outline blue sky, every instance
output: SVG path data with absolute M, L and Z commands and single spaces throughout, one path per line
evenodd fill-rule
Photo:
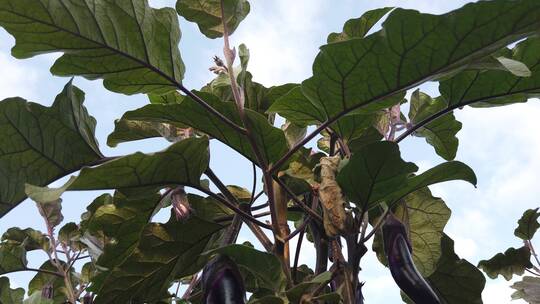
M 458 135 L 460 143 L 457 159 L 470 165 L 477 174 L 479 182 L 477 189 L 463 182 L 451 182 L 431 187 L 434 195 L 442 197 L 453 212 L 446 230 L 455 240 L 457 253 L 475 264 L 511 246 L 522 246 L 512 234 L 517 220 L 525 209 L 539 206 L 540 191 L 537 185 L 540 174 L 540 138 L 536 133 L 540 112 L 539 100 L 531 100 L 526 104 L 493 109 L 465 109 L 456 113 L 457 119 L 463 122 L 463 128 Z M 443 13 L 467 3 L 460 0 L 448 1 L 416 0 L 403 1 L 303 0 L 288 1 L 284 0 L 267 1 L 251 0 L 252 11 L 232 37 L 233 45 L 245 43 L 251 51 L 249 67 L 255 80 L 268 86 L 290 82 L 299 82 L 311 76 L 311 65 L 320 45 L 324 44 L 328 33 L 339 31 L 346 20 L 360 16 L 365 10 L 386 6 L 414 8 L 424 12 Z M 14 41 L 5 31 L 0 30 L 0 100 L 17 95 L 48 106 L 69 79 L 50 76 L 49 67 L 58 55 L 50 54 L 22 61 L 16 60 L 9 55 Z M 122 144 L 114 149 L 106 146 L 106 138 L 113 128 L 113 121 L 121 116 L 123 112 L 143 106 L 147 101 L 143 94 L 129 97 L 106 91 L 98 80 L 91 82 L 77 77 L 74 83 L 86 92 L 86 106 L 98 122 L 96 134 L 105 155 L 112 156 L 140 151 L 147 152 L 157 151 L 166 147 L 168 143 L 159 139 Z M 208 71 L 212 56 L 221 54 L 222 41 L 205 39 L 194 24 L 180 20 L 183 37 L 179 45 L 186 68 L 185 86 L 189 88 L 199 88 L 214 76 Z M 362 260 L 361 280 L 366 281 L 365 294 L 368 303 L 400 303 L 399 292 L 386 269 L 379 264 L 372 253 Z M 251 178 L 251 165 L 235 155 L 229 148 L 213 142 L 211 164 L 218 175 L 228 184 L 236 184 L 250 188 Z M 407 138 L 401 145 L 403 159 L 416 162 L 423 171 L 443 161 L 423 139 Z M 38 228 L 44 230 L 44 226 L 32 202 L 26 201 L 0 220 L 0 233 L 13 226 Z M 65 221 L 77 221 L 84 208 L 99 192 L 72 192 L 64 195 L 64 209 Z M 508 287 L 512 282 L 489 280 L 484 295 L 484 303 L 509 303 L 512 290 Z M 13 285 L 25 287 L 32 275 L 14 274 L 10 276 Z M 304 246 L 301 262 L 312 265 L 313 251 Z M 423 89 L 433 95 L 437 95 L 437 85 L 428 83 Z M 30 264 L 36 266 L 44 260 L 35 254 L 30 254 Z M 153 6 L 174 5 L 173 1 L 151 0 Z M 243 231 L 240 240 L 252 240 L 248 231 Z

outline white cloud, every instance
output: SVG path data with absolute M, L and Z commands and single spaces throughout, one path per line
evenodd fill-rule
M 325 2 L 318 0 L 281 1 L 273 1 L 272 4 L 258 3 L 252 6 L 252 11 L 246 20 L 232 37 L 235 44 L 245 43 L 250 50 L 250 57 L 249 69 L 253 74 L 255 79 L 263 84 L 268 86 L 286 82 L 299 82 L 311 75 L 311 64 L 318 51 L 318 42 L 321 38 L 320 24 L 319 20 L 323 17 Z
M 0 72 L 0 99 L 17 96 L 21 95 L 21 91 L 25 93 L 25 98 L 35 97 L 35 93 L 34 89 L 38 79 L 36 71 L 18 64 L 5 53 L 1 52 L 0 55 Z

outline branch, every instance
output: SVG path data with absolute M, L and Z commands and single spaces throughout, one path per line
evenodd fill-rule
M 243 219 L 253 223 L 261 227 L 268 229 L 272 229 L 271 225 L 266 224 L 256 219 L 249 214 L 242 210 L 237 206 L 222 197 L 203 187 L 196 186 L 192 186 L 193 188 L 202 192 L 206 194 L 220 202 L 241 216 Z
M 64 277 L 64 275 L 60 273 L 52 271 L 42 269 L 30 268 L 25 268 L 23 269 L 15 270 L 2 273 L 2 275 L 6 275 L 12 273 L 27 271 L 31 271 L 41 273 L 52 275 L 62 278 Z
M 271 251 L 273 246 L 272 242 L 268 238 L 260 228 L 257 223 L 262 223 L 264 228 L 271 229 L 271 226 L 263 223 L 253 218 L 253 219 L 257 221 L 256 223 L 250 222 L 250 218 L 246 218 L 246 223 L 250 229 L 258 239 L 267 251 Z M 237 203 L 237 201 L 233 194 L 231 193 L 223 183 L 215 174 L 209 167 L 205 172 L 208 177 L 216 186 L 229 201 L 227 203 L 235 207 L 237 206 L 233 203 Z M 247 214 L 251 219 L 251 215 L 237 208 L 235 208 L 243 212 L 241 213 Z M 221 199 L 224 199 L 220 196 L 217 196 Z

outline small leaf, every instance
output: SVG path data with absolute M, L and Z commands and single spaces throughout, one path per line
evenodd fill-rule
M 150 138 L 161 137 L 161 135 L 156 129 L 155 124 L 148 122 L 137 121 L 129 120 L 125 120 L 117 119 L 115 123 L 114 131 L 107 137 L 107 145 L 111 147 L 116 147 L 120 143 Z
M 540 216 L 539 208 L 534 209 L 529 209 L 525 211 L 521 217 L 518 222 L 518 227 L 514 231 L 514 235 L 524 240 L 531 240 L 536 232 L 540 226 L 538 219 Z
M 531 72 L 527 66 L 523 63 L 519 61 L 504 57 L 496 57 L 496 60 L 502 65 L 510 72 L 514 75 L 520 77 L 529 77 L 531 76 Z
M 531 304 L 540 304 L 540 278 L 537 277 L 525 276 L 522 280 L 514 283 L 511 287 L 517 291 L 512 294 L 512 300 L 522 299 Z
M 522 275 L 527 268 L 532 268 L 532 263 L 530 262 L 531 254 L 529 248 L 525 246 L 517 249 L 513 248 L 508 249 L 503 253 L 499 253 L 488 260 L 481 260 L 477 266 L 484 271 L 490 278 L 495 279 L 500 275 L 504 277 L 507 281 L 511 280 L 513 275 Z
M 48 227 L 53 228 L 57 226 L 62 222 L 64 218 L 61 209 L 62 211 L 61 199 L 57 199 L 57 200 L 49 202 L 36 202 L 40 214 L 46 221 Z
M 286 291 L 287 296 L 288 300 L 294 303 L 301 303 L 301 299 L 304 294 L 310 291 L 310 290 L 319 286 L 322 284 L 328 284 L 332 277 L 332 272 L 327 271 L 322 273 L 308 281 L 303 282 L 293 287 Z
M 305 127 L 299 126 L 289 121 L 287 121 L 281 127 L 284 132 L 289 148 L 293 147 L 306 136 L 307 132 L 307 128 Z
M 50 242 L 47 236 L 41 232 L 37 230 L 31 228 L 27 228 L 23 230 L 17 227 L 13 227 L 8 229 L 2 236 L 1 240 L 3 243 L 15 245 L 23 245 L 26 251 L 30 251 L 39 249 L 43 250 L 48 251 L 50 246 Z
M 228 185 L 227 188 L 233 195 L 233 196 L 241 202 L 249 202 L 251 198 L 251 192 L 245 188 L 233 185 Z
M 0 277 L 0 303 L 5 304 L 18 304 L 22 303 L 24 296 L 25 292 L 23 288 L 11 289 L 9 279 L 6 277 Z
M 26 255 L 26 251 L 23 245 L 18 245 L 6 244 L 4 243 L 0 245 L 0 275 L 7 273 L 12 272 L 20 271 L 26 269 L 27 262 Z
M 363 38 L 376 23 L 390 11 L 394 8 L 392 7 L 385 7 L 381 8 L 372 10 L 366 12 L 359 18 L 355 19 L 351 19 L 346 22 L 341 33 L 331 33 L 327 39 L 327 43 L 339 42 L 344 41 L 355 38 Z
M 204 0 L 200 1 L 196 0 L 178 0 L 176 6 L 179 15 L 183 17 L 189 21 L 197 23 L 200 30 L 205 36 L 212 39 L 222 37 L 224 32 L 223 25 L 221 2 L 220 0 Z M 242 20 L 246 17 L 250 10 L 250 5 L 248 1 L 244 0 L 226 0 L 222 1 L 224 5 L 223 9 L 225 16 L 227 29 L 229 34 L 232 34 L 236 29 Z
M 454 118 L 453 113 L 449 113 L 427 124 L 415 131 L 414 135 L 426 138 L 426 141 L 435 148 L 437 154 L 447 160 L 451 160 L 455 158 L 459 142 L 456 136 L 457 132 L 461 129 L 462 124 Z M 434 99 L 426 94 L 416 90 L 411 97 L 411 106 L 409 114 L 410 121 L 414 125 L 444 109 L 447 107 L 446 102 L 441 98 Z

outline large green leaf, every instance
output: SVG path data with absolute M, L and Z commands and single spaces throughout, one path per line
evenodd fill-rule
M 223 36 L 223 21 L 221 7 L 221 0 L 178 0 L 177 3 L 176 8 L 179 14 L 188 20 L 197 23 L 201 32 L 209 38 L 217 38 Z M 235 31 L 241 21 L 246 17 L 250 10 L 250 5 L 248 1 L 244 0 L 223 0 L 224 6 L 223 8 L 225 16 L 228 33 L 231 34 Z
M 122 263 L 116 266 L 97 279 L 102 281 L 98 284 L 100 290 L 95 290 L 98 296 L 95 300 L 95 304 L 106 303 L 126 303 L 131 300 L 138 301 L 149 301 L 158 300 L 166 292 L 173 280 L 190 275 L 201 269 L 205 261 L 200 255 L 207 247 L 212 236 L 223 228 L 223 226 L 194 217 L 184 222 L 179 222 L 173 215 L 167 224 L 150 223 L 146 226 L 137 247 L 129 257 Z
M 363 38 L 375 24 L 391 10 L 394 8 L 390 7 L 385 7 L 381 8 L 372 10 L 366 12 L 360 17 L 355 19 L 351 19 L 346 22 L 343 27 L 343 31 L 340 33 L 332 33 L 328 36 L 327 41 L 328 43 L 344 41 L 356 38 Z
M 507 280 L 511 280 L 513 275 L 522 275 L 527 268 L 530 268 L 534 265 L 530 262 L 531 254 L 530 249 L 525 246 L 517 249 L 513 248 L 509 248 L 503 253 L 499 253 L 488 260 L 481 260 L 477 266 L 484 271 L 490 278 L 494 279 L 501 275 Z
M 540 278 L 537 277 L 525 276 L 522 280 L 514 283 L 511 287 L 517 291 L 512 294 L 512 300 L 521 299 L 525 300 L 528 304 L 540 304 Z
M 69 185 L 68 190 L 85 190 L 131 188 L 145 187 L 150 186 L 157 187 L 176 184 L 198 186 L 200 182 L 200 177 L 207 167 L 209 159 L 208 138 L 191 138 L 172 145 L 164 151 L 148 154 L 144 154 L 139 152 L 116 159 L 94 168 L 83 168 L 77 178 Z
M 451 160 L 455 158 L 458 146 L 458 140 L 456 136 L 457 132 L 461 129 L 462 125 L 459 121 L 457 121 L 452 113 L 450 113 L 427 124 L 415 131 L 414 135 L 426 138 L 426 141 L 434 147 L 437 154 L 447 160 Z M 411 95 L 411 107 L 409 113 L 410 122 L 414 125 L 420 123 L 424 119 L 446 108 L 447 105 L 443 98 L 439 98 L 433 99 L 428 95 L 417 90 Z
M 454 241 L 444 233 L 441 242 L 441 247 L 442 255 L 439 261 L 436 271 L 431 275 L 427 279 L 431 286 L 447 304 L 482 304 L 481 294 L 485 284 L 485 279 L 482 273 L 473 265 L 467 261 L 458 257 L 454 251 Z
M 413 172 L 417 171 L 418 167 L 412 163 L 401 160 L 399 148 L 396 143 L 386 141 L 370 144 L 358 150 L 338 174 L 337 180 L 347 197 L 362 208 L 373 208 L 376 203 L 386 199 L 388 203 L 392 203 L 410 193 L 434 183 L 460 179 L 475 184 L 477 179 L 471 169 L 463 163 L 453 161 L 441 164 L 417 176 L 412 176 Z
M 531 240 L 536 232 L 540 226 L 538 219 L 540 216 L 539 207 L 534 209 L 529 209 L 525 211 L 521 217 L 518 222 L 518 227 L 514 230 L 514 234 L 518 237 L 524 240 Z
M 264 289 L 276 292 L 283 291 L 286 283 L 285 276 L 282 270 L 281 264 L 277 258 L 272 254 L 260 251 L 245 245 L 234 244 L 209 251 L 204 254 L 209 256 L 220 253 L 226 255 L 234 261 L 238 266 L 246 279 L 246 283 L 248 291 L 255 292 L 260 289 Z
M 17 98 L 6 99 L 0 102 L 0 174 L 5 177 L 0 179 L 0 216 L 5 214 L 26 198 L 23 186 L 27 183 L 43 186 L 65 175 L 78 170 L 83 166 L 102 158 L 94 134 L 96 120 L 89 115 L 83 105 L 84 93 L 69 82 L 64 89 L 56 98 L 54 104 L 50 107 L 46 107 Z
M 498 49 L 535 33 L 540 25 L 540 3 L 535 0 L 510 1 L 506 0 L 495 0 L 468 4 L 462 8 L 443 15 L 421 14 L 413 10 L 397 9 L 392 11 L 384 23 L 382 30 L 363 39 L 353 39 L 323 46 L 313 65 L 313 76 L 302 83 L 302 91 L 316 109 L 322 110 L 326 119 L 332 119 L 361 107 L 366 111 L 375 111 L 389 106 L 379 102 L 397 93 L 433 79 L 437 79 L 469 63 L 484 57 Z
M 443 230 L 449 219 L 451 212 L 442 199 L 432 196 L 430 190 L 426 187 L 410 194 L 404 198 L 404 203 L 399 205 L 395 212 L 396 216 L 402 219 L 408 226 L 408 230 L 410 234 L 410 240 L 413 248 L 412 253 L 415 264 L 424 277 L 431 275 L 435 270 L 441 254 L 441 241 Z
M 11 289 L 9 279 L 6 277 L 0 277 L 0 303 L 5 304 L 18 304 L 22 303 L 24 296 L 24 289 L 20 288 L 15 289 Z
M 530 68 L 532 73 L 531 77 L 518 77 L 508 72 L 499 70 L 479 71 L 464 71 L 451 78 L 440 83 L 439 90 L 448 103 L 449 107 L 454 108 L 469 105 L 479 107 L 485 107 L 498 106 L 520 102 L 525 102 L 528 98 L 537 96 L 540 91 L 540 39 L 536 38 L 529 38 L 516 46 L 512 51 L 513 55 L 512 59 L 520 61 Z
M 172 8 L 154 9 L 148 6 L 148 0 L 95 0 L 91 1 L 69 0 L 0 0 L 0 25 L 16 38 L 16 44 L 11 53 L 18 58 L 26 58 L 49 52 L 64 52 L 63 56 L 56 61 L 51 70 L 53 74 L 62 76 L 79 75 L 89 79 L 103 78 L 106 89 L 127 94 L 157 92 L 162 93 L 173 90 L 179 85 L 183 77 L 184 69 L 178 48 L 180 33 L 177 16 Z
M 162 122 L 174 124 L 182 124 L 190 126 L 215 138 L 228 145 L 253 161 L 256 161 L 253 151 L 246 137 L 213 116 L 209 116 L 206 110 L 197 103 L 191 100 L 185 100 L 180 104 L 151 104 L 134 111 L 127 112 L 122 119 L 129 120 L 152 122 Z M 257 144 L 262 153 L 263 158 L 270 163 L 277 161 L 288 149 L 286 140 L 283 131 L 270 125 L 265 117 L 260 114 L 250 110 L 245 110 L 246 116 L 252 130 Z M 199 92 L 197 95 L 201 96 L 213 107 L 236 123 L 241 124 L 240 118 L 234 104 L 230 102 L 223 102 L 211 94 Z

